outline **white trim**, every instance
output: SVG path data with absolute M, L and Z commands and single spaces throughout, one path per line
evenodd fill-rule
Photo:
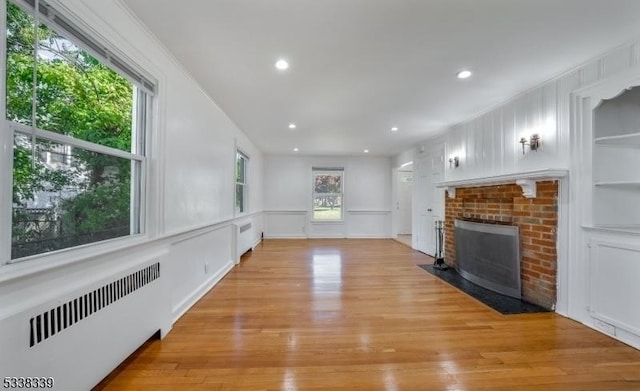
M 161 235 L 156 239 L 161 240 L 174 238 L 178 236 L 190 234 L 202 230 L 207 230 L 207 232 L 215 230 L 222 228 L 226 225 L 232 224 L 237 221 L 247 219 L 248 217 L 255 216 L 259 215 L 264 213 L 261 210 L 256 212 L 248 213 L 242 216 L 204 223 L 188 227 L 178 230 L 170 231 Z
M 348 210 L 346 211 L 348 214 L 361 215 L 385 215 L 390 214 L 393 212 L 390 210 Z
M 560 314 L 565 316 L 569 316 L 569 301 L 570 283 L 569 274 L 570 266 L 569 262 L 570 236 L 570 185 L 568 180 L 564 179 L 559 181 L 558 186 L 557 232 L 556 235 L 556 300 L 555 311 Z
M 517 179 L 516 181 L 516 185 L 520 186 L 522 190 L 524 198 L 536 198 L 537 194 L 537 188 L 536 181 L 531 179 Z
M 298 235 L 284 234 L 266 234 L 265 232 L 264 237 L 266 239 L 305 239 L 309 238 L 307 236 L 302 234 Z
M 4 264 L 11 258 L 12 212 L 12 194 L 13 170 L 9 168 L 13 167 L 13 133 L 5 120 L 6 116 L 6 81 L 0 82 L 0 120 L 3 120 L 0 124 L 0 223 L 0 250 L 0 273 Z M 5 76 L 6 72 L 6 28 L 2 28 L 0 32 L 0 53 L 4 53 L 0 58 L 0 69 Z M 6 1 L 0 1 L 0 24 L 6 27 Z
M 233 173 L 234 185 L 233 189 L 234 195 L 234 204 L 233 206 L 234 216 L 239 217 L 243 217 L 248 214 L 249 206 L 249 181 L 248 183 L 250 159 L 249 156 L 237 147 L 237 138 L 234 142 L 235 146 L 234 166 Z M 237 191 L 236 189 L 238 185 L 242 186 L 242 192 L 243 196 L 242 201 L 242 211 L 237 211 Z M 243 177 L 244 181 L 240 182 L 237 181 L 237 176 L 238 161 L 239 159 L 244 161 L 243 165 Z
M 346 236 L 347 239 L 387 239 L 392 240 L 394 239 L 387 235 L 373 234 L 351 234 Z
M 206 294 L 220 281 L 233 269 L 236 263 L 231 260 L 229 260 L 220 270 L 205 281 L 188 296 L 172 308 L 173 323 L 178 321 L 192 306 Z
M 0 268 L 0 283 L 13 279 L 43 272 L 52 269 L 58 268 L 78 262 L 85 261 L 123 250 L 128 249 L 151 242 L 143 234 L 138 234 L 101 241 L 34 255 L 9 261 Z
M 11 128 L 18 133 L 28 135 L 32 135 L 40 139 L 44 139 L 55 142 L 81 148 L 89 151 L 96 152 L 101 154 L 113 156 L 130 160 L 143 161 L 145 156 L 129 152 L 74 138 L 61 134 L 6 120 Z
M 455 199 L 456 197 L 456 188 L 453 186 L 447 186 L 443 188 L 446 191 L 447 195 L 447 197 L 451 199 Z
M 339 220 L 312 220 L 311 219 L 310 224 L 315 225 L 343 225 L 345 224 L 345 220 L 343 219 Z
M 456 180 L 440 182 L 435 184 L 437 188 L 466 187 L 473 187 L 489 185 L 495 185 L 513 183 L 519 179 L 530 179 L 540 181 L 557 179 L 565 177 L 569 174 L 567 169 L 543 169 L 516 173 L 460 180 Z
M 636 226 L 594 226 L 584 225 L 580 227 L 587 231 L 615 234 L 631 236 L 640 236 L 640 227 Z
M 293 209 L 289 210 L 265 210 L 264 213 L 266 215 L 276 215 L 283 214 L 300 215 L 309 213 L 308 210 L 296 210 Z
M 132 251 L 140 247 L 158 245 L 166 243 L 175 243 L 213 231 L 233 226 L 234 222 L 239 219 L 229 219 L 223 221 L 196 226 L 179 231 L 175 231 L 154 238 L 141 234 L 107 240 L 36 255 L 30 257 L 20 258 L 20 262 L 3 265 L 0 269 L 0 284 L 12 280 L 56 269 L 79 262 L 86 262 L 99 257 L 108 256 L 121 251 Z M 250 216 L 258 215 L 263 212 L 253 212 Z M 30 262 L 21 262 L 28 259 Z
M 340 234 L 337 234 L 333 235 L 311 235 L 307 238 L 312 239 L 344 239 L 345 237 L 345 235 Z

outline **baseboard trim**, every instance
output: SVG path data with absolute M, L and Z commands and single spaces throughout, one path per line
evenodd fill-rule
M 204 282 L 190 295 L 183 300 L 172 309 L 173 321 L 174 323 L 180 319 L 187 311 L 211 289 L 235 266 L 235 262 L 229 260 L 219 271 Z
M 274 234 L 276 235 L 270 234 L 265 234 L 264 237 L 266 239 L 307 239 L 307 236 L 303 235 L 299 235 L 281 234 Z

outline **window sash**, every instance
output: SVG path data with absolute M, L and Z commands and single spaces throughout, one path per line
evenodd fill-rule
M 311 220 L 315 222 L 331 222 L 344 221 L 344 168 L 326 168 L 312 168 L 312 199 Z M 340 212 L 339 218 L 316 218 L 315 214 L 315 202 L 317 198 L 321 198 L 323 197 L 334 197 L 339 198 Z M 317 177 L 322 175 L 331 176 L 340 176 L 340 186 L 339 188 L 340 192 L 332 192 L 328 193 L 316 192 L 315 182 Z
M 130 65 L 133 62 L 116 49 L 102 43 L 80 30 L 80 29 L 90 31 L 90 26 L 85 26 L 78 22 L 66 17 L 61 11 L 56 9 L 44 0 L 5 0 L 9 1 L 23 9 L 27 13 L 37 18 L 37 22 L 42 23 L 60 33 L 64 33 L 68 39 L 98 59 L 104 64 L 114 70 L 150 95 L 155 95 L 156 89 L 156 84 L 150 76 Z M 37 2 L 39 12 L 36 12 L 36 4 Z
M 131 144 L 131 152 L 121 150 L 97 144 L 6 119 L 6 83 L 0 83 L 0 120 L 3 128 L 0 132 L 0 141 L 7 145 L 12 145 L 17 133 L 28 136 L 34 141 L 39 140 L 48 141 L 105 155 L 130 160 L 132 165 L 130 175 L 131 187 L 130 191 L 131 199 L 129 204 L 131 217 L 130 224 L 131 234 L 115 239 L 126 239 L 134 235 L 144 233 L 146 228 L 146 207 L 147 168 L 146 151 L 148 127 L 151 113 L 151 100 L 156 88 L 155 82 L 131 66 L 132 61 L 115 50 L 99 43 L 79 30 L 92 31 L 85 25 L 79 24 L 78 28 L 43 0 L 0 0 L 0 20 L 6 21 L 7 2 L 14 4 L 36 18 L 36 23 L 43 23 L 68 39 L 75 45 L 87 52 L 103 64 L 131 82 L 134 87 Z M 4 192 L 2 198 L 0 216 L 2 221 L 12 222 L 13 150 L 1 157 L 0 166 L 5 167 L 0 174 L 0 184 Z M 0 247 L 7 249 L 0 254 L 0 266 L 32 259 L 29 257 L 11 259 L 13 231 L 12 224 L 3 224 L 0 228 Z M 0 33 L 1 45 L 4 49 L 0 61 L 0 69 L 4 69 L 4 77 L 6 77 L 6 28 Z M 79 246 L 71 246 L 58 251 L 72 251 Z M 40 15 L 35 15 L 35 6 L 39 3 Z M 49 251 L 34 256 L 46 256 L 53 252 Z M 86 245 L 104 243 L 102 239 Z M 33 41 L 34 50 L 37 50 L 37 42 Z
M 18 123 L 12 121 L 6 120 L 7 123 L 12 135 L 15 133 L 19 133 L 35 137 L 41 139 L 84 149 L 90 151 L 106 155 L 137 161 L 144 161 L 145 157 L 140 154 L 132 153 L 105 146 L 78 139 L 61 134 Z
M 236 214 L 242 214 L 247 212 L 248 200 L 248 181 L 247 177 L 249 160 L 248 156 L 239 150 L 237 150 L 236 153 L 235 169 L 234 169 L 236 189 L 234 195 L 235 200 L 234 205 L 234 210 Z M 241 199 L 239 199 L 238 194 L 239 193 L 238 188 L 241 188 Z

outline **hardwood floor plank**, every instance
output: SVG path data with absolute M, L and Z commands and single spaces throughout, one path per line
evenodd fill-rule
M 334 389 L 399 391 L 403 390 L 495 391 L 506 390 L 540 391 L 544 390 L 640 391 L 640 352 L 575 322 L 552 313 L 545 313 L 504 316 L 420 269 L 415 264 L 431 263 L 432 259 L 392 240 L 265 240 L 175 324 L 171 333 L 163 341 L 149 341 L 98 386 L 99 390 L 326 390 Z

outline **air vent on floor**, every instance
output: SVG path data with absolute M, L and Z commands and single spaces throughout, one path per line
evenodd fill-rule
M 30 347 L 40 343 L 96 312 L 108 306 L 118 300 L 134 292 L 160 277 L 160 263 L 155 263 L 140 270 L 103 286 L 49 310 L 30 319 Z
M 240 227 L 240 233 L 242 233 L 250 229 L 252 225 L 250 224 L 252 223 L 248 223 Z

